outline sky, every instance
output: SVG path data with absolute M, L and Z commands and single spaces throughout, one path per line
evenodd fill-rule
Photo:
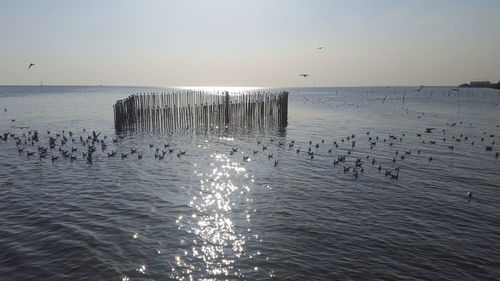
M 2 0 L 0 4 L 0 85 L 38 85 L 41 81 L 48 85 L 116 85 L 173 87 L 180 86 L 221 86 L 274 87 L 428 85 L 456 85 L 478 79 L 496 82 L 500 80 L 500 0 L 364 0 L 339 1 L 333 0 L 267 0 L 155 1 L 151 0 L 83 1 L 49 0 L 44 1 Z M 311 74 L 308 78 L 300 77 L 301 73 Z M 30 62 L 36 65 L 28 70 Z

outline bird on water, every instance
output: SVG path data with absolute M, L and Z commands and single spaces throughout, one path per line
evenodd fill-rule
M 466 198 L 467 196 L 467 201 L 470 202 L 473 196 L 473 194 L 470 190 L 468 193 L 467 191 Z

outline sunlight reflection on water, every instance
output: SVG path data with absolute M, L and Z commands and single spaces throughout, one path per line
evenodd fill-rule
M 176 221 L 180 229 L 195 235 L 191 245 L 186 247 L 185 257 L 175 256 L 175 268 L 173 277 L 179 280 L 192 279 L 192 271 L 199 272 L 194 276 L 207 276 L 206 280 L 211 280 L 219 276 L 233 276 L 237 277 L 242 275 L 234 267 L 234 262 L 245 254 L 245 248 L 246 238 L 245 234 L 237 230 L 233 221 L 236 218 L 250 222 L 250 216 L 247 211 L 243 212 L 240 219 L 240 212 L 233 212 L 233 208 L 241 208 L 239 200 L 249 201 L 248 194 L 250 187 L 244 184 L 235 184 L 252 177 L 247 174 L 246 169 L 223 153 L 213 153 L 209 155 L 211 160 L 205 172 L 194 171 L 195 176 L 200 178 L 199 192 L 191 200 L 188 205 L 194 211 L 188 216 L 180 216 Z M 195 163 L 195 168 L 202 168 L 202 163 Z M 221 138 L 221 140 L 230 142 L 233 140 Z
M 263 90 L 267 88 L 259 87 L 239 87 L 219 86 L 182 86 L 180 87 L 176 87 L 177 89 L 186 90 L 202 91 L 207 92 L 222 92 L 226 91 L 231 93 L 240 92 L 246 92 L 250 91 Z

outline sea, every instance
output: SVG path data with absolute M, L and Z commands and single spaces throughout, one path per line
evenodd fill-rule
M 0 265 L 0 281 L 33 280 L 439 280 L 500 280 L 500 90 L 441 87 L 419 87 L 251 88 L 224 88 L 230 91 L 289 91 L 288 124 L 283 128 L 263 130 L 252 129 L 237 131 L 115 131 L 113 103 L 132 94 L 186 91 L 190 89 L 96 86 L 0 86 Z M 94 131 L 106 145 L 105 151 L 98 144 L 91 163 L 84 158 L 85 144 Z M 41 158 L 37 146 L 49 147 L 49 137 L 57 138 L 55 149 L 48 150 L 48 156 Z M 161 160 L 155 157 L 156 149 L 173 149 Z M 61 150 L 71 151 L 74 160 L 63 156 Z M 34 131 L 38 131 L 39 143 L 31 143 Z M 117 156 L 107 157 L 112 150 Z M 63 136 L 68 141 L 61 146 Z

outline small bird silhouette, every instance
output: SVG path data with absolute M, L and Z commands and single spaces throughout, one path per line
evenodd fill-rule
M 29 69 L 36 64 L 32 63 L 30 63 L 28 67 L 28 69 Z
M 468 199 L 471 199 L 473 195 L 471 191 L 467 192 L 466 197 L 467 195 Z
M 316 49 L 319 50 L 325 49 L 325 47 L 321 46 Z
M 308 78 L 306 77 L 310 76 L 310 74 L 304 73 L 303 74 L 299 74 L 299 76 L 303 76 L 304 78 Z

